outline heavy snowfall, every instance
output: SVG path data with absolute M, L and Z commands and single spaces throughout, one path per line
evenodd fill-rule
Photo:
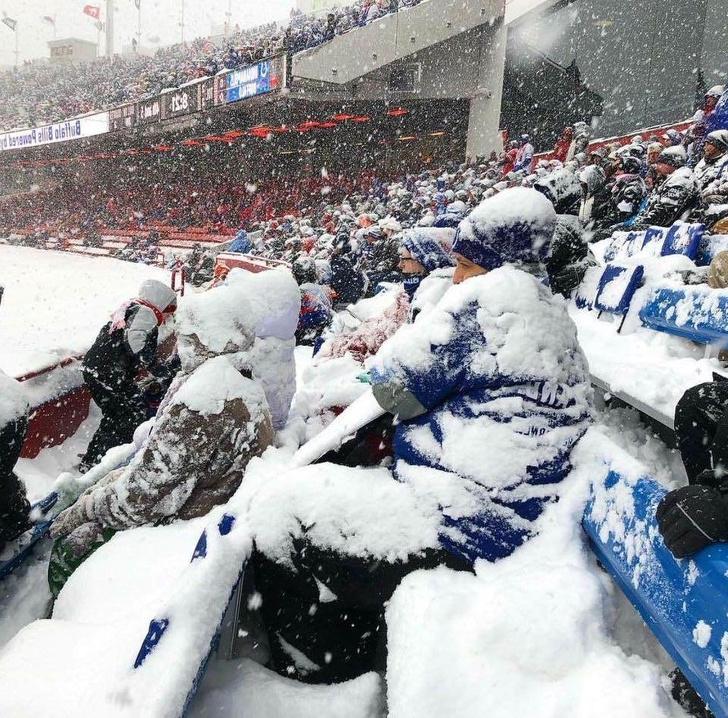
M 255 12 L 214 0 L 205 11 L 178 1 L 97 2 L 47 14 L 33 3 L 6 2 L 0 28 L 13 43 L 0 53 L 0 277 L 0 717 L 39 717 L 492 718 L 728 718 L 728 482 L 728 90 L 724 84 L 728 5 L 712 0 L 637 8 L 625 2 L 504 0 L 282 0 Z

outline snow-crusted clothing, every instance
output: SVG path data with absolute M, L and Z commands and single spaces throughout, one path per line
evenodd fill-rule
M 653 226 L 669 227 L 694 205 L 697 199 L 697 188 L 693 172 L 689 168 L 683 167 L 676 170 L 652 192 L 646 208 L 638 215 L 632 227 L 636 231 L 641 231 Z
M 381 348 L 371 368 L 373 390 L 381 406 L 401 418 L 394 441 L 397 474 L 419 491 L 437 490 L 426 485 L 432 478 L 411 468 L 424 466 L 440 473 L 441 488 L 448 483 L 454 491 L 449 500 L 443 496 L 443 546 L 463 556 L 496 559 L 509 554 L 533 532 L 532 523 L 558 494 L 558 484 L 569 470 L 568 453 L 585 430 L 590 416 L 588 370 L 576 338 L 576 331 L 562 304 L 533 277 L 512 267 L 504 267 L 451 288 L 425 319 L 403 328 Z M 464 528 L 471 523 L 475 526 L 471 537 Z
M 77 505 L 87 520 L 106 528 L 123 529 L 177 518 L 188 519 L 205 515 L 215 506 L 225 503 L 237 489 L 243 478 L 245 468 L 252 457 L 260 455 L 272 441 L 273 433 L 269 411 L 262 389 L 254 382 L 242 376 L 225 357 L 217 357 L 206 362 L 174 389 L 175 393 L 158 418 L 145 446 L 128 467 L 113 472 L 81 498 Z
M 551 243 L 549 256 L 546 261 L 546 268 L 551 289 L 554 294 L 561 294 L 566 297 L 581 283 L 588 266 L 588 246 L 585 236 L 578 218 L 572 215 L 558 215 L 554 236 Z
M 532 144 L 527 141 L 518 150 L 514 166 L 513 171 L 519 171 L 524 170 L 529 171 L 532 163 L 535 150 Z
M 20 455 L 26 433 L 30 408 L 20 383 L 0 371 L 0 551 L 5 541 L 14 538 L 28 526 L 28 516 L 30 508 L 23 485 L 13 471 L 15 465 Z
M 135 376 L 144 368 L 168 384 L 178 367 L 174 364 L 166 365 L 156 363 L 159 327 L 164 321 L 164 310 L 176 304 L 176 295 L 170 288 L 155 280 L 148 280 L 142 284 L 138 298 L 124 304 L 101 330 L 83 360 L 83 371 L 86 384 L 102 414 L 101 424 L 91 441 L 82 462 L 83 467 L 89 468 L 99 461 L 111 447 L 130 442 L 135 428 L 146 418 L 142 391 L 135 382 Z

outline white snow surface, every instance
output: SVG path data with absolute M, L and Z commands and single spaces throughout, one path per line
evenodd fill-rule
M 142 282 L 147 279 L 157 279 L 169 285 L 169 272 L 155 267 L 106 258 L 90 257 L 61 252 L 0 245 L 0 283 L 5 289 L 0 312 L 0 368 L 13 377 L 43 368 L 71 355 L 82 354 L 90 347 L 99 331 L 121 303 L 135 296 Z
M 398 587 L 387 608 L 389 658 L 387 672 L 389 718 L 428 718 L 484 715 L 492 718 L 576 716 L 595 718 L 669 717 L 685 715 L 673 704 L 663 686 L 659 667 L 635 655 L 627 656 L 609 635 L 606 617 L 608 595 L 580 528 L 580 519 L 591 481 L 604 473 L 603 457 L 620 456 L 620 450 L 592 428 L 574 452 L 575 470 L 569 478 L 560 502 L 549 507 L 540 521 L 541 533 L 510 557 L 494 564 L 478 561 L 475 576 L 443 568 L 413 573 Z

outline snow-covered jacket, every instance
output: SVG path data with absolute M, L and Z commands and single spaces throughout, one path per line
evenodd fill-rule
M 577 341 L 576 330 L 562 302 L 530 275 L 509 265 L 451 287 L 435 308 L 402 329 L 383 346 L 371 365 L 373 391 L 381 406 L 400 418 L 394 442 L 397 475 L 420 492 L 442 492 L 438 501 L 442 507 L 441 543 L 446 549 L 471 560 L 478 557 L 494 560 L 510 554 L 534 532 L 532 523 L 558 494 L 558 486 L 569 470 L 569 452 L 585 430 L 590 418 L 590 390 L 587 365 Z
M 684 213 L 693 206 L 697 198 L 697 187 L 692 170 L 685 166 L 676 170 L 660 185 L 651 194 L 646 208 L 637 217 L 632 229 L 639 231 L 655 226 L 668 227 L 681 218 Z
M 225 503 L 238 488 L 250 459 L 261 454 L 272 443 L 273 435 L 269 409 L 263 391 L 257 383 L 244 377 L 224 355 L 208 360 L 188 376 L 178 377 L 171 388 L 146 444 L 127 467 L 112 472 L 82 496 L 72 510 L 79 519 L 116 530 L 177 519 L 188 519 L 205 515 L 215 506 Z
M 164 322 L 163 311 L 168 307 L 176 303 L 176 294 L 172 289 L 156 280 L 148 280 L 141 285 L 138 297 L 122 305 L 116 312 L 109 323 L 102 328 L 94 343 L 85 356 L 83 362 L 84 371 L 108 387 L 114 389 L 130 383 L 141 368 L 153 370 L 157 348 L 159 326 Z
M 728 165 L 728 151 L 716 159 L 711 161 L 704 158 L 699 162 L 693 171 L 698 190 L 702 193 L 708 185 L 720 176 Z

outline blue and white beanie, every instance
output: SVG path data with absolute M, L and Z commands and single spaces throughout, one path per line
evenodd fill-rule
M 434 229 L 421 227 L 417 227 L 404 232 L 400 239 L 400 243 L 403 248 L 409 251 L 413 258 L 425 267 L 428 273 L 441 268 L 454 266 L 455 262 L 443 246 L 441 242 L 443 231 Z
M 552 204 L 542 193 L 530 188 L 517 187 L 504 190 L 482 202 L 458 227 L 452 251 L 489 271 L 508 263 L 523 264 L 532 264 L 544 261 L 548 255 L 556 223 L 556 213 Z

